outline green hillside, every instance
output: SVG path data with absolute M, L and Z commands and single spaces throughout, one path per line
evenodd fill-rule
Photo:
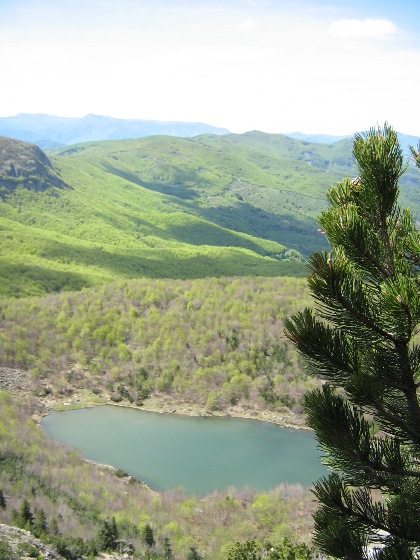
M 351 142 L 344 141 L 333 146 L 313 145 L 296 141 L 283 136 L 254 132 L 241 135 L 216 136 L 208 135 L 187 139 L 164 137 L 151 137 L 137 141 L 90 143 L 57 151 L 59 158 L 54 160 L 68 177 L 74 178 L 74 173 L 69 170 L 69 159 L 100 169 L 125 182 L 125 188 L 129 184 L 145 188 L 150 193 L 165 195 L 165 212 L 178 210 L 207 220 L 214 224 L 265 239 L 269 239 L 307 253 L 324 242 L 322 236 L 316 234 L 316 217 L 325 204 L 323 192 L 345 174 L 352 173 Z M 149 199 L 143 202 L 152 210 L 159 203 L 158 211 L 162 213 L 162 199 Z
M 101 532 L 114 517 L 121 538 L 135 546 L 137 558 L 152 557 L 143 533 L 149 523 L 156 538 L 155 551 L 163 554 L 165 541 L 171 544 L 175 558 L 190 559 L 193 546 L 203 559 L 226 560 L 231 545 L 251 538 L 277 546 L 287 539 L 310 542 L 313 526 L 310 515 L 314 507 L 312 494 L 297 486 L 283 485 L 267 493 L 230 489 L 203 497 L 187 496 L 179 488 L 156 495 L 126 473 L 83 461 L 79 454 L 51 441 L 35 423 L 52 409 L 79 407 L 109 402 L 151 410 L 191 414 L 243 416 L 300 427 L 305 421 L 301 399 L 305 391 L 320 382 L 307 374 L 302 360 L 284 334 L 284 319 L 310 303 L 306 282 L 295 276 L 306 275 L 305 256 L 326 243 L 317 229 L 316 215 L 326 206 L 324 191 L 347 175 L 354 178 L 350 139 L 329 146 L 298 141 L 281 136 L 253 132 L 241 135 L 201 136 L 191 139 L 163 137 L 80 144 L 50 152 L 47 157 L 34 146 L 2 138 L 0 147 L 0 404 L 0 446 L 0 522 L 25 527 L 57 547 L 66 559 L 91 558 L 98 552 Z M 410 166 L 401 184 L 401 204 L 420 214 L 418 174 Z M 32 524 L 22 516 L 26 499 L 34 517 Z
M 312 144 L 277 135 L 251 132 L 241 135 L 205 135 L 189 139 L 170 137 L 151 137 L 135 140 L 94 142 L 67 147 L 50 153 L 49 160 L 32 162 L 29 183 L 20 173 L 11 178 L 17 142 L 4 139 L 0 156 L 0 167 L 9 170 L 0 201 L 0 273 L 2 277 L 0 295 L 17 297 L 86 287 L 109 282 L 119 278 L 201 278 L 211 276 L 302 276 L 307 272 L 303 263 L 308 254 L 325 245 L 325 238 L 317 232 L 316 217 L 325 205 L 324 191 L 346 175 L 354 176 L 350 139 L 332 145 Z M 405 192 L 408 203 L 415 211 L 420 207 L 417 180 L 407 175 Z M 18 142 L 27 147 L 27 160 L 34 159 L 33 146 Z

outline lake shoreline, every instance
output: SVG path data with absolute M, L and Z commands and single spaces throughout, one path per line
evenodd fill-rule
M 293 429 L 309 429 L 304 423 L 304 419 L 298 417 L 292 413 L 288 412 L 278 412 L 266 410 L 251 409 L 241 405 L 237 405 L 230 407 L 226 410 L 218 410 L 210 411 L 202 406 L 185 402 L 177 402 L 169 397 L 153 396 L 145 401 L 142 407 L 133 406 L 135 409 L 166 414 L 174 414 L 193 417 L 228 417 L 255 420 L 268 423 L 275 424 L 281 427 Z M 131 405 L 110 402 L 109 404 L 115 404 L 121 406 L 129 406 Z
M 254 420 L 277 425 L 281 427 L 296 430 L 310 430 L 304 422 L 304 417 L 287 411 L 280 412 L 247 407 L 242 405 L 232 406 L 225 410 L 214 410 L 210 411 L 200 404 L 176 401 L 173 397 L 166 395 L 154 395 L 145 400 L 142 406 L 137 406 L 133 403 L 125 402 L 114 402 L 109 397 L 101 399 L 90 398 L 87 394 L 76 394 L 70 398 L 44 400 L 44 410 L 40 416 L 34 419 L 38 424 L 42 417 L 53 411 L 67 410 L 97 406 L 108 405 L 130 408 L 141 411 L 195 417 L 228 417 L 241 419 Z

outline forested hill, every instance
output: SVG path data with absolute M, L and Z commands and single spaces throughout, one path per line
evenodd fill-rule
M 254 275 L 277 276 L 307 274 L 303 263 L 308 253 L 325 246 L 325 238 L 317 232 L 316 217 L 325 206 L 325 191 L 344 176 L 354 176 L 350 138 L 330 145 L 313 144 L 278 135 L 251 132 L 240 135 L 204 135 L 191 138 L 156 136 L 133 140 L 91 142 L 62 148 L 48 154 L 54 172 L 68 188 L 62 189 L 50 184 L 43 192 L 28 191 L 23 181 L 12 191 L 4 192 L 0 207 L 0 273 L 3 277 L 0 294 L 15 297 L 94 285 L 120 278 L 195 278 L 211 276 Z M 409 170 L 403 188 L 403 203 L 418 211 L 417 176 Z M 43 173 L 35 171 L 30 178 L 34 181 Z

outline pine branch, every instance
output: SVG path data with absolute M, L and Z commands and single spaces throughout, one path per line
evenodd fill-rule
M 419 517 L 414 517 L 414 523 L 409 520 L 410 511 L 403 517 L 407 522 L 401 523 L 389 518 L 389 510 L 384 504 L 373 501 L 371 494 L 368 490 L 364 489 L 352 491 L 337 474 L 332 474 L 327 478 L 323 478 L 315 483 L 313 492 L 322 505 L 323 509 L 333 515 L 347 517 L 349 525 L 360 529 L 365 528 L 374 528 L 373 538 L 377 541 L 386 541 L 386 536 L 381 537 L 379 533 L 381 531 L 412 545 L 420 545 Z M 415 515 L 420 513 L 418 509 L 413 512 Z
M 309 359 L 317 374 L 327 378 L 333 382 L 343 381 L 349 377 L 353 370 L 352 363 L 354 359 L 350 345 L 344 333 L 334 331 L 327 325 L 317 320 L 310 309 L 305 309 L 304 311 L 297 314 L 291 319 L 285 319 L 285 334 L 296 346 L 299 352 Z
M 355 277 L 345 260 L 336 258 L 332 259 L 325 253 L 316 253 L 310 258 L 309 263 L 312 273 L 308 280 L 309 287 L 314 298 L 322 304 L 321 315 L 327 320 L 332 321 L 355 335 L 369 336 L 373 342 L 379 340 L 387 340 L 395 344 L 399 342 L 398 338 L 381 328 L 377 324 L 377 317 L 371 309 L 373 296 L 372 290 L 365 291 L 363 282 Z
M 314 492 L 321 504 L 315 516 L 315 540 L 324 552 L 346 560 L 364 560 L 371 556 L 377 560 L 413 560 L 420 555 L 420 404 L 417 393 L 420 386 L 420 347 L 415 344 L 420 324 L 420 234 L 415 228 L 411 213 L 398 207 L 398 181 L 405 169 L 397 134 L 387 124 L 362 135 L 356 135 L 353 152 L 359 173 L 358 180 L 344 180 L 327 193 L 331 207 L 321 215 L 320 223 L 333 248 L 332 253 L 315 253 L 310 260 L 311 274 L 308 283 L 316 304 L 315 312 L 305 311 L 286 323 L 288 337 L 308 360 L 312 370 L 329 381 L 322 389 L 308 394 L 304 402 L 309 425 L 314 429 L 320 445 L 327 452 L 326 463 L 340 472 L 315 483 Z M 372 554 L 367 551 L 367 542 L 381 543 L 381 549 Z M 384 502 L 373 501 L 372 488 L 383 492 Z M 411 149 L 420 169 L 420 143 L 418 150 Z M 373 421 L 366 420 L 365 413 L 372 414 Z M 383 433 L 373 435 L 378 426 Z
M 393 438 L 377 437 L 372 435 L 372 424 L 367 421 L 360 412 L 343 399 L 340 395 L 334 394 L 329 385 L 324 385 L 322 389 L 313 391 L 305 396 L 304 407 L 308 417 L 308 425 L 315 430 L 319 443 L 328 454 L 326 463 L 332 467 L 346 473 L 346 477 L 354 485 L 366 485 L 372 488 L 384 489 L 393 492 L 398 492 L 401 485 L 401 478 L 408 476 L 420 479 L 420 471 L 412 470 L 407 456 L 403 454 L 399 441 Z

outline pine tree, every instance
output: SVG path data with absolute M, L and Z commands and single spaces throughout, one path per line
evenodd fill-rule
M 112 520 L 110 525 L 110 529 L 112 537 L 115 543 L 117 541 L 119 537 L 119 533 L 118 528 L 115 517 L 113 515 Z
M 113 516 L 111 523 L 104 521 L 102 526 L 98 534 L 97 540 L 99 549 L 106 551 L 111 551 L 116 549 L 118 537 L 118 530 L 116 522 Z
M 36 537 L 40 538 L 44 534 L 48 532 L 48 529 L 46 515 L 44 509 L 40 509 L 35 512 L 33 523 L 32 532 Z
M 169 538 L 167 537 L 165 537 L 163 543 L 163 556 L 164 560 L 173 560 L 173 554 Z
M 6 509 L 6 499 L 2 489 L 0 489 L 0 508 L 2 509 Z
M 57 520 L 56 518 L 53 518 L 50 523 L 49 532 L 50 535 L 54 536 L 58 536 L 60 535 L 60 531 Z
M 190 547 L 190 549 L 186 557 L 186 560 L 202 560 L 201 557 L 195 547 Z
M 420 236 L 413 224 L 413 218 L 409 210 L 400 210 L 397 201 L 399 190 L 398 181 L 406 168 L 396 133 L 386 124 L 355 137 L 353 151 L 359 174 L 356 180 L 345 179 L 326 194 L 331 206 L 318 219 L 333 250 L 315 253 L 309 260 L 310 273 L 308 284 L 315 302 L 315 311 L 306 309 L 286 322 L 286 334 L 307 359 L 311 371 L 326 380 L 322 388 L 306 395 L 304 402 L 309 424 L 326 454 L 325 461 L 334 472 L 315 483 L 314 492 L 320 504 L 315 516 L 315 542 L 324 553 L 343 559 L 411 560 L 420 557 L 420 347 L 417 343 L 420 318 Z
M 154 546 L 155 542 L 153 531 L 153 530 L 149 524 L 146 524 L 144 527 L 143 534 L 143 538 L 145 543 L 150 547 Z
M 18 527 L 31 531 L 32 529 L 34 518 L 30 508 L 30 505 L 27 499 L 24 499 L 22 502 L 21 507 L 18 514 L 16 519 Z

